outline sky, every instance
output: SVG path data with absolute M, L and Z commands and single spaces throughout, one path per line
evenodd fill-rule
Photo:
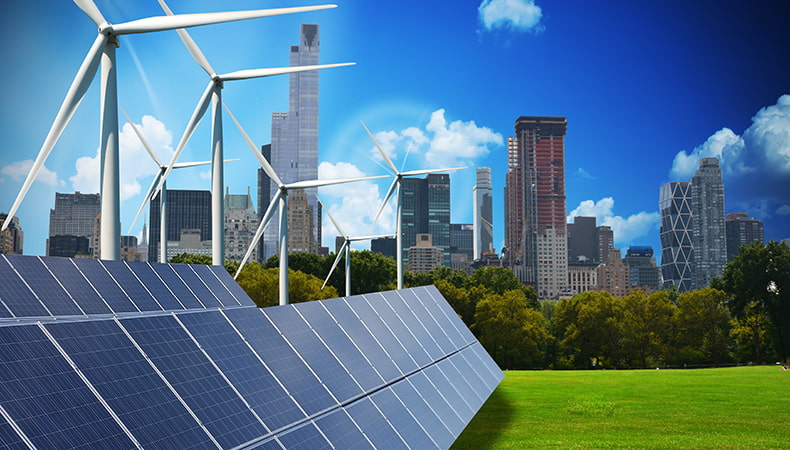
M 356 62 L 354 66 L 322 70 L 320 77 L 319 178 L 389 174 L 360 122 L 364 121 L 400 169 L 411 170 L 465 166 L 451 175 L 451 222 L 471 223 L 475 167 L 491 167 L 494 186 L 494 246 L 498 252 L 504 243 L 503 192 L 507 163 L 507 141 L 519 116 L 566 116 L 568 121 L 565 149 L 567 216 L 596 216 L 598 224 L 613 227 L 616 246 L 651 245 L 660 261 L 658 194 L 662 183 L 691 180 L 701 157 L 719 156 L 723 172 L 726 212 L 743 211 L 765 222 L 766 240 L 790 238 L 790 26 L 790 4 L 784 0 L 667 2 L 510 0 L 398 1 L 339 0 L 334 9 L 194 28 L 188 30 L 217 72 L 288 66 L 289 46 L 298 44 L 300 23 L 320 24 L 321 64 Z M 0 150 L 0 212 L 8 212 L 67 92 L 69 86 L 97 33 L 94 23 L 71 1 L 10 2 L 0 20 L 3 99 Z M 209 78 L 193 60 L 174 31 L 121 36 L 117 53 L 119 104 L 140 128 L 163 161 L 169 161 Z M 98 192 L 99 81 L 97 76 L 17 213 L 25 235 L 24 254 L 43 255 L 55 192 Z M 222 98 L 258 146 L 271 142 L 271 113 L 288 111 L 288 76 L 226 82 Z M 366 235 L 391 179 L 320 188 L 319 196 L 348 235 Z M 157 169 L 121 114 L 122 233 L 141 236 L 142 219 L 129 229 Z M 228 117 L 224 121 L 225 158 L 240 158 L 225 165 L 225 181 L 232 194 L 256 193 L 258 163 Z M 313 5 L 319 2 L 168 0 L 174 13 L 208 12 Z M 163 14 L 156 0 L 94 0 L 108 22 L 117 23 Z M 210 160 L 210 111 L 204 118 L 178 161 Z M 210 189 L 210 170 L 205 166 L 175 171 L 167 183 L 170 189 Z M 376 235 L 394 232 L 393 204 L 372 230 Z M 335 229 L 324 218 L 323 245 L 333 248 Z

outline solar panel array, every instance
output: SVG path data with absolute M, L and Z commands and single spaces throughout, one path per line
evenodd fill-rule
M 0 448 L 70 448 L 83 446 L 113 448 L 251 447 L 272 448 L 448 448 L 503 378 L 502 372 L 433 286 L 259 309 L 221 267 L 118 262 L 0 255 Z

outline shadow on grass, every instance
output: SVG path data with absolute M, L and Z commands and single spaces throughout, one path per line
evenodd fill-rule
M 470 449 L 491 449 L 496 448 L 497 438 L 503 431 L 510 428 L 515 411 L 507 396 L 502 390 L 501 384 L 491 395 L 483 406 L 450 448 L 455 450 Z

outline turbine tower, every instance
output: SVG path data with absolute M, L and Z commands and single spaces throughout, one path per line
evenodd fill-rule
M 101 254 L 104 259 L 120 260 L 120 204 L 118 120 L 116 62 L 116 50 L 119 36 L 177 29 L 329 8 L 334 5 L 210 13 L 202 13 L 151 17 L 118 24 L 109 24 L 92 0 L 73 0 L 77 6 L 98 26 L 98 35 L 81 65 L 71 85 L 34 163 L 14 203 L 9 211 L 9 216 L 13 216 L 88 89 L 101 63 L 101 114 L 100 129 L 101 179 Z M 7 221 L 2 226 L 3 231 L 11 221 Z
M 378 150 L 391 170 L 394 174 L 395 178 L 390 186 L 379 210 L 374 219 L 370 229 L 372 230 L 383 210 L 397 187 L 398 195 L 396 199 L 396 244 L 397 282 L 397 289 L 403 289 L 403 268 L 402 245 L 402 220 L 401 216 L 402 208 L 402 204 L 400 196 L 400 187 L 402 178 L 407 177 L 426 174 L 459 170 L 466 167 L 461 167 L 442 169 L 435 169 L 419 170 L 403 172 L 398 171 L 391 160 L 386 154 L 366 125 L 362 122 L 363 126 Z
M 288 281 L 288 245 L 287 212 L 287 197 L 290 190 L 325 186 L 386 177 L 386 175 L 378 176 L 339 179 L 298 181 L 293 183 L 284 184 L 250 138 L 228 107 L 224 105 L 226 110 L 243 136 L 249 147 L 265 172 L 279 188 L 273 197 L 262 219 L 246 253 L 240 264 L 237 272 L 233 278 L 237 278 L 262 236 L 262 235 L 272 218 L 275 204 L 279 205 L 280 223 L 278 240 L 279 250 L 279 305 L 289 304 Z
M 351 237 L 342 230 L 338 223 L 331 214 L 328 208 L 324 208 L 324 209 L 337 231 L 340 233 L 344 240 L 343 244 L 339 250 L 331 268 L 322 286 L 322 290 L 326 285 L 333 272 L 337 266 L 341 257 L 345 256 L 345 297 L 351 296 L 350 260 L 350 246 L 351 242 L 369 240 L 394 236 L 394 234 L 353 237 Z
M 351 65 L 351 63 L 243 70 L 220 75 L 212 67 L 202 52 L 185 29 L 177 29 L 178 34 L 191 55 L 209 76 L 210 80 L 196 108 L 172 159 L 162 178 L 158 191 L 162 190 L 162 185 L 174 166 L 176 161 L 207 109 L 210 100 L 212 104 L 212 255 L 212 264 L 217 265 L 224 265 L 224 173 L 222 164 L 223 154 L 222 106 L 221 93 L 225 81 L 250 79 L 313 70 Z M 173 13 L 163 0 L 158 0 L 161 7 L 168 16 L 173 16 Z M 327 5 L 327 9 L 336 5 Z

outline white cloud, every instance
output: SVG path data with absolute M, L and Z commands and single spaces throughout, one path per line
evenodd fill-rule
M 610 197 L 606 197 L 596 202 L 592 200 L 586 200 L 581 202 L 567 217 L 567 222 L 572 222 L 574 217 L 579 216 L 596 217 L 597 224 L 611 227 L 613 231 L 615 240 L 619 245 L 630 244 L 638 238 L 648 235 L 652 231 L 660 224 L 660 214 L 657 212 L 647 212 L 643 211 L 625 218 L 614 214 L 614 199 Z
M 478 8 L 479 17 L 482 23 L 487 30 L 492 30 L 496 28 L 500 28 L 509 29 L 515 31 L 541 31 L 540 21 L 542 17 L 542 11 L 540 7 L 535 4 L 534 0 L 484 0 Z
M 157 164 L 153 161 L 129 123 L 125 123 L 119 132 L 121 200 L 126 200 L 142 192 L 139 180 L 157 174 Z M 172 134 L 163 123 L 151 116 L 145 115 L 137 126 L 153 151 L 165 165 L 169 162 L 174 152 L 171 146 L 172 142 Z M 100 150 L 97 149 L 96 155 L 92 157 L 82 157 L 77 160 L 75 166 L 77 173 L 70 178 L 74 189 L 83 192 L 99 192 L 100 162 Z
M 595 178 L 584 169 L 580 167 L 577 170 L 576 174 L 581 178 L 587 180 L 594 180 Z
M 776 214 L 782 216 L 790 216 L 790 205 L 786 204 L 787 205 L 783 205 L 776 210 Z
M 700 159 L 710 157 L 717 157 L 721 162 L 722 168 L 726 171 L 731 165 L 726 164 L 728 160 L 736 159 L 742 151 L 744 144 L 744 140 L 730 129 L 725 127 L 715 133 L 711 136 L 701 145 L 695 148 L 690 154 L 683 151 L 678 152 L 674 158 L 670 176 L 674 180 L 686 180 L 690 179 L 698 168 Z M 745 165 L 741 164 L 740 170 L 745 171 L 754 170 L 749 168 Z
M 0 173 L 9 177 L 15 181 L 21 181 L 25 179 L 33 166 L 34 160 L 25 160 L 23 161 L 14 162 L 0 169 Z M 43 165 L 36 178 L 36 181 L 53 187 L 60 187 L 65 186 L 65 182 L 58 179 L 57 173 L 50 170 L 45 166 Z
M 324 203 L 324 208 L 328 209 L 345 233 L 352 237 L 373 234 L 386 234 L 394 232 L 395 228 L 394 209 L 391 202 L 385 207 L 374 229 L 370 232 L 370 227 L 383 199 L 378 186 L 371 180 L 326 186 L 319 188 L 319 196 Z M 319 179 L 348 178 L 368 176 L 355 165 L 347 162 L 334 163 L 321 162 L 318 168 Z M 330 248 L 334 250 L 334 239 L 339 233 L 327 217 L 322 222 L 322 233 L 325 243 L 329 243 Z M 361 242 L 357 247 L 364 248 L 369 248 L 369 243 Z M 388 187 L 392 179 L 385 179 Z

